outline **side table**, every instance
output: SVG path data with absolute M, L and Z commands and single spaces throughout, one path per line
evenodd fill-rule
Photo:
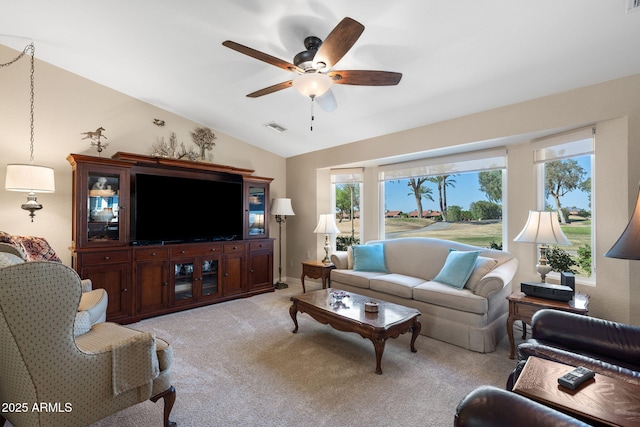
M 507 320 L 507 331 L 510 343 L 510 359 L 515 359 L 515 344 L 513 330 L 513 325 L 516 320 L 522 321 L 523 327 L 523 340 L 526 336 L 526 324 L 530 324 L 534 313 L 542 309 L 555 309 L 584 315 L 588 315 L 589 295 L 576 292 L 573 299 L 568 302 L 558 301 L 528 296 L 521 292 L 515 292 L 507 297 L 509 304 L 509 314 Z
M 322 288 L 325 289 L 330 286 L 330 276 L 331 270 L 336 268 L 333 263 L 325 264 L 321 261 L 306 261 L 302 263 L 302 272 L 301 281 L 303 289 L 303 293 L 306 293 L 305 284 L 304 280 L 306 276 L 313 279 L 322 279 Z

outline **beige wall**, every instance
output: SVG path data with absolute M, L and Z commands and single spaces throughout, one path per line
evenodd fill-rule
M 523 141 L 519 136 L 533 134 L 537 136 L 553 134 L 559 131 L 593 124 L 597 125 L 595 174 L 596 245 L 594 252 L 597 268 L 597 281 L 595 286 L 578 285 L 578 290 L 591 295 L 590 311 L 592 315 L 640 325 L 640 262 L 605 258 L 603 254 L 610 248 L 626 225 L 637 196 L 640 175 L 640 74 L 630 77 L 435 124 L 303 155 L 287 159 L 287 192 L 301 212 L 288 226 L 288 233 L 297 237 L 288 241 L 289 265 L 293 266 L 292 275 L 296 278 L 301 272 L 300 263 L 309 251 L 319 257 L 322 253 L 317 236 L 312 233 L 319 214 L 326 210 L 324 188 L 329 185 L 328 173 L 318 173 L 319 170 L 364 162 L 370 165 L 365 169 L 364 214 L 364 241 L 378 237 L 378 191 L 376 183 L 375 160 L 405 154 L 456 147 L 463 152 L 477 142 L 506 138 L 514 140 L 508 147 L 507 217 L 505 221 L 506 245 L 522 262 L 513 287 L 518 290 L 520 281 L 537 279 L 534 269 L 536 254 L 533 245 L 511 242 L 524 224 L 529 209 L 535 209 L 535 173 L 530 138 Z
M 34 223 L 29 222 L 28 212 L 19 208 L 26 199 L 25 194 L 4 191 L 4 177 L 7 163 L 29 163 L 29 60 L 23 59 L 9 67 L 0 69 L 0 183 L 0 230 L 14 234 L 44 236 L 50 243 L 66 264 L 70 264 L 71 224 L 71 168 L 65 157 L 70 153 L 97 155 L 87 140 L 81 140 L 81 133 L 103 126 L 109 145 L 102 157 L 109 157 L 119 151 L 150 155 L 154 144 L 163 137 L 168 141 L 171 132 L 175 132 L 179 142 L 184 142 L 186 147 L 195 147 L 189 135 L 199 124 L 107 88 L 36 59 L 35 72 L 35 163 L 54 167 L 56 177 L 56 192 L 52 194 L 39 194 L 38 199 L 45 207 L 37 213 Z M 272 197 L 286 196 L 285 159 L 213 129 L 217 136 L 216 145 L 213 150 L 213 163 L 253 169 L 257 176 L 272 177 L 271 192 Z M 18 52 L 0 45 L 0 62 L 4 63 L 17 56 Z M 271 217 L 270 236 L 277 238 L 277 223 Z M 160 128 L 152 123 L 154 118 L 165 120 L 166 125 Z M 194 216 L 207 215 L 200 204 L 194 211 Z M 210 207 L 217 209 L 223 207 L 213 199 Z M 287 248 L 283 247 L 283 259 Z

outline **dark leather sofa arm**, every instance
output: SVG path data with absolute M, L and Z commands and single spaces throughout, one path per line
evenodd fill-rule
M 563 348 L 580 353 L 603 356 L 609 360 L 615 360 L 631 366 L 637 366 L 640 362 L 640 328 L 633 326 L 581 315 L 555 310 L 540 310 L 532 317 L 532 339 L 545 343 L 551 343 Z
M 460 403 L 457 408 L 454 420 L 454 427 L 526 427 L 530 426 L 535 427 L 551 426 L 555 427 L 576 426 L 588 427 L 590 425 L 563 413 L 512 392 L 504 390 L 491 386 L 482 386 L 469 393 Z

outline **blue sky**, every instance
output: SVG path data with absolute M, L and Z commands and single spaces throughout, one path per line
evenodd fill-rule
M 449 187 L 447 190 L 447 203 L 449 206 L 456 205 L 461 206 L 463 210 L 468 210 L 471 202 L 482 200 L 487 200 L 485 193 L 480 191 L 478 182 L 477 173 L 467 173 L 455 176 L 455 187 Z M 416 209 L 416 205 L 414 196 L 408 194 L 412 191 L 407 185 L 407 180 L 399 181 L 387 181 L 385 184 L 385 209 L 392 210 L 400 210 L 404 212 L 409 212 Z M 588 199 L 587 195 L 579 190 L 575 190 L 562 198 L 561 201 L 564 207 L 576 207 L 590 210 Z M 433 202 L 423 198 L 423 209 L 428 210 L 439 210 L 439 206 L 437 188 L 435 184 L 426 182 L 425 185 L 432 189 Z M 590 176 L 591 165 L 589 156 L 584 156 L 576 159 L 580 165 L 587 171 L 587 176 Z M 553 200 L 548 200 L 548 203 L 553 205 Z

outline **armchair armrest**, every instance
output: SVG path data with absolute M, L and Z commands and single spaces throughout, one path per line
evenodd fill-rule
M 91 279 L 82 279 L 81 281 L 82 291 L 83 293 L 88 292 L 92 290 L 92 283 Z
M 640 359 L 640 328 L 634 326 L 557 310 L 540 310 L 532 317 L 532 339 L 553 344 L 565 349 L 590 354 L 600 355 L 609 360 L 614 359 L 633 366 L 638 366 Z
M 590 426 L 577 419 L 519 395 L 515 393 L 490 386 L 482 386 L 471 392 L 461 401 L 456 410 L 454 421 L 454 427 L 505 427 L 518 426 L 522 427 L 535 426 Z

